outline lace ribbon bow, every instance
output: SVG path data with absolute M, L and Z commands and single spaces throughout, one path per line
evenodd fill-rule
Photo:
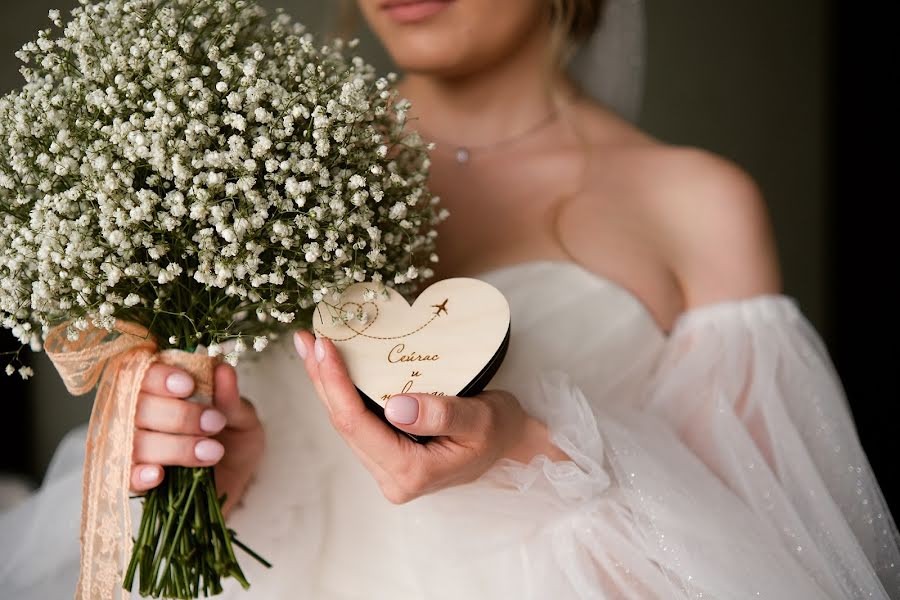
M 122 588 L 123 575 L 132 550 L 132 526 L 129 496 L 136 404 L 144 376 L 150 365 L 156 361 L 181 367 L 195 375 L 196 394 L 211 397 L 212 379 L 208 356 L 170 350 L 158 353 L 158 346 L 146 328 L 130 322 L 118 321 L 113 331 L 91 327 L 81 332 L 77 340 L 68 340 L 66 333 L 68 323 L 55 327 L 45 340 L 45 350 L 60 374 L 69 392 L 79 396 L 98 386 L 89 423 L 83 477 L 83 491 L 80 536 L 81 542 L 80 575 L 75 597 L 80 600 L 113 600 L 119 591 L 122 600 L 129 598 L 129 592 Z M 197 373 L 209 373 L 198 378 Z

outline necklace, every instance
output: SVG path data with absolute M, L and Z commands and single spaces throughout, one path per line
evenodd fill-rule
M 521 132 L 495 142 L 476 146 L 455 144 L 429 136 L 428 137 L 439 146 L 454 147 L 454 157 L 457 163 L 463 165 L 469 162 L 474 153 L 482 153 L 515 143 L 537 132 L 555 121 L 558 114 L 554 108 L 548 115 L 538 122 L 525 130 Z

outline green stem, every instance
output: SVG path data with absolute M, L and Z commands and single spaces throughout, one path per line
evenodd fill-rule
M 241 542 L 238 538 L 234 536 L 234 530 L 228 530 L 231 535 L 231 541 L 249 555 L 266 567 L 271 569 L 272 564 Z
M 172 499 L 173 487 L 175 486 L 170 486 L 169 503 L 165 516 L 165 524 L 161 535 L 156 545 L 158 552 L 153 560 L 152 571 L 154 574 L 158 574 L 160 569 L 160 564 L 163 558 L 163 554 L 169 546 L 169 538 L 175 515 L 179 510 L 181 503 L 189 490 L 183 490 L 181 494 L 176 498 Z M 165 568 L 168 570 L 168 563 Z M 155 589 L 155 585 L 151 589 Z
M 174 536 L 174 540 L 170 543 L 165 556 L 166 569 L 171 570 L 172 564 L 171 559 L 176 546 L 175 542 L 181 534 L 185 523 L 188 511 L 183 509 L 180 513 L 178 524 Z M 186 504 L 190 505 L 203 474 L 202 470 L 198 469 L 194 473 L 193 481 L 186 497 L 183 494 L 179 499 L 177 506 L 181 506 L 183 500 L 186 500 Z M 161 582 L 154 590 L 154 594 L 159 594 L 162 590 Z M 172 511 L 169 522 L 167 524 L 167 531 L 171 523 L 171 516 L 174 516 L 175 511 Z M 154 571 L 158 568 L 158 562 L 156 562 Z M 168 531 L 164 535 L 163 539 L 166 540 Z M 159 557 L 163 556 L 161 551 Z
M 135 541 L 131 558 L 126 573 L 123 584 L 126 589 L 132 589 L 135 572 L 143 556 L 145 547 L 148 543 L 148 538 L 150 531 L 151 523 L 156 519 L 155 508 L 155 504 L 152 499 L 144 504 L 144 508 L 137 538 Z
M 197 468 L 167 467 L 163 482 L 144 496 L 141 524 L 122 586 L 131 591 L 136 574 L 140 577 L 139 592 L 143 596 L 190 600 L 222 593 L 222 578 L 233 577 L 247 590 L 249 584 L 237 561 L 234 546 L 239 547 L 268 568 L 271 564 L 236 539 L 234 531 L 227 527 L 221 508 L 225 498 L 217 496 L 214 470 L 209 467 Z
M 233 549 L 231 532 L 226 525 L 221 509 L 222 502 L 215 495 L 215 485 L 213 481 L 208 490 L 212 510 L 212 516 L 218 529 L 221 533 L 221 538 L 224 543 L 224 548 L 226 556 L 226 572 L 236 579 L 244 589 L 249 589 L 249 583 L 240 568 Z

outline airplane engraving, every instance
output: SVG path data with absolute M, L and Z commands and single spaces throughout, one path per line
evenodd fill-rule
M 449 314 L 447 310 L 447 304 L 449 299 L 445 299 L 442 303 L 438 304 L 432 305 L 432 307 L 437 309 L 434 314 L 436 316 L 440 316 L 441 312 L 445 314 Z

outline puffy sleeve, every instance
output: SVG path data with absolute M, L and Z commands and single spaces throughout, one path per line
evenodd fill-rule
M 845 597 L 869 597 L 856 590 L 866 590 L 873 569 L 893 594 L 900 594 L 900 567 L 897 529 L 860 444 L 842 387 L 822 341 L 791 298 L 771 296 L 705 307 L 686 313 L 675 326 L 646 398 L 646 409 L 666 418 L 692 451 L 764 521 L 780 531 L 784 544 L 793 548 L 811 571 L 825 570 L 840 583 Z
M 429 532 L 449 553 L 440 567 L 451 587 L 455 574 L 472 573 L 475 562 L 492 571 L 518 573 L 499 597 L 542 598 L 886 598 L 900 595 L 900 557 L 897 530 L 860 445 L 843 392 L 821 341 L 790 298 L 768 296 L 698 308 L 683 315 L 666 340 L 649 377 L 627 397 L 613 401 L 579 384 L 577 375 L 557 372 L 539 374 L 529 394 L 519 394 L 527 410 L 547 423 L 553 441 L 573 459 L 555 463 L 540 455 L 528 465 L 503 461 L 477 482 L 422 502 L 421 511 L 440 510 L 441 519 L 417 518 L 414 529 Z

